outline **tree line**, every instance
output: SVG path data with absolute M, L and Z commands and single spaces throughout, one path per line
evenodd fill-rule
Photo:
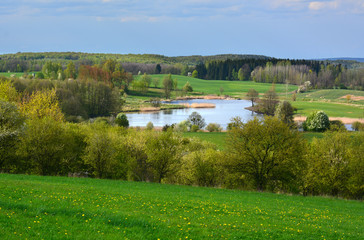
M 137 181 L 192 185 L 290 193 L 308 195 L 328 195 L 359 199 L 363 199 L 364 187 L 364 164 L 364 132 L 352 134 L 342 131 L 328 131 L 322 139 L 315 139 L 310 143 L 303 138 L 301 133 L 276 117 L 267 117 L 243 123 L 240 118 L 232 119 L 227 135 L 226 150 L 220 151 L 212 144 L 196 139 L 186 138 L 169 128 L 164 131 L 145 130 L 120 127 L 112 121 L 97 120 L 91 123 L 70 123 L 65 121 L 55 90 L 39 90 L 24 98 L 19 98 L 19 94 L 11 83 L 7 81 L 0 84 L 0 152 L 0 172 L 44 175 L 81 176 Z

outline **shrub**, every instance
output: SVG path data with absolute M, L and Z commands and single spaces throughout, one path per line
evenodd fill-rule
M 195 125 L 192 125 L 191 128 L 191 132 L 197 132 L 199 130 L 199 126 Z
M 210 132 L 221 132 L 222 129 L 220 125 L 216 123 L 211 123 L 207 125 L 206 130 Z
M 351 125 L 353 126 L 351 126 L 354 131 L 364 131 L 364 123 L 362 123 L 358 121 L 355 122 Z
M 303 129 L 306 131 L 311 131 L 322 132 L 326 130 L 330 127 L 330 122 L 328 117 L 327 114 L 322 111 L 316 111 L 318 112 L 314 112 L 309 115 L 306 120 L 303 124 Z
M 191 122 L 192 125 L 197 125 L 199 129 L 200 129 L 204 128 L 206 124 L 204 119 L 199 113 L 195 112 L 193 112 L 193 114 L 192 112 L 188 118 L 188 121 Z
M 127 127 L 125 128 L 129 127 L 129 122 L 126 115 L 122 113 L 119 113 L 116 118 L 115 121 L 115 122 L 118 126 Z
M 147 131 L 148 130 L 152 130 L 154 127 L 153 123 L 152 122 L 148 122 L 146 126 Z

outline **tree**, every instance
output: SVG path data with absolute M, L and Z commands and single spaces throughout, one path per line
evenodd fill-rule
M 252 107 L 254 107 L 254 102 L 256 102 L 259 97 L 259 93 L 254 89 L 249 89 L 249 91 L 248 91 L 246 96 L 251 102 L 252 103 Z
M 170 73 L 168 76 L 164 77 L 163 81 L 163 85 L 165 96 L 167 99 L 170 98 L 172 89 L 173 89 L 173 82 L 174 84 L 172 77 L 172 76 Z
M 192 112 L 188 118 L 188 121 L 191 122 L 192 125 L 196 125 L 200 129 L 204 128 L 206 124 L 204 118 L 202 118 L 202 117 L 199 113 L 195 112 L 193 112 L 193 114 Z
M 306 120 L 303 124 L 303 129 L 306 131 L 311 131 L 322 132 L 330 128 L 330 122 L 328 117 L 326 113 L 322 111 L 317 111 L 312 113 L 306 118 Z
M 198 78 L 198 74 L 197 70 L 194 70 L 192 73 L 192 77 L 194 78 Z
M 14 102 L 18 100 L 18 93 L 13 85 L 10 81 L 3 81 L 5 82 L 0 82 L 0 100 L 8 101 L 10 102 Z
M 19 113 L 17 106 L 13 103 L 8 102 L 0 99 L 0 170 L 4 170 L 4 165 L 11 162 L 9 160 L 14 154 L 15 150 L 15 146 L 18 140 L 20 135 L 24 129 L 24 122 L 25 118 Z
M 145 73 L 144 72 L 143 76 L 142 76 L 140 81 L 145 83 L 145 84 L 147 87 L 148 88 L 150 87 L 152 80 L 152 78 L 148 75 Z
M 118 126 L 125 127 L 125 128 L 129 127 L 129 122 L 126 115 L 122 113 L 119 113 L 116 118 L 115 121 L 115 122 Z
M 65 75 L 67 79 L 71 78 L 76 79 L 77 77 L 76 69 L 74 63 L 71 61 L 72 62 L 68 63 L 66 68 L 64 72 Z
M 45 117 L 43 118 L 32 118 L 27 121 L 27 129 L 24 135 L 20 139 L 19 149 L 18 151 L 20 156 L 26 161 L 22 167 L 25 168 L 27 173 L 33 173 L 43 175 L 56 175 L 60 173 L 62 159 L 64 155 L 65 146 L 64 129 L 62 123 L 51 118 Z
M 189 82 L 187 81 L 183 88 L 183 91 L 186 92 L 192 92 L 193 90 L 193 89 Z
M 281 102 L 280 102 L 277 107 L 275 113 L 275 115 L 277 118 L 290 126 L 294 123 L 294 119 L 293 116 L 295 109 L 289 102 L 285 101 Z
M 227 142 L 229 151 L 232 155 L 232 165 L 234 170 L 239 173 L 247 175 L 253 180 L 255 188 L 260 191 L 266 190 L 268 186 L 282 190 L 289 188 L 293 188 L 292 186 L 296 182 L 304 163 L 303 158 L 303 141 L 301 136 L 298 131 L 293 131 L 284 123 L 273 117 L 266 116 L 263 120 L 256 118 L 243 125 L 237 118 L 238 122 L 231 124 L 232 128 L 228 133 L 228 137 Z
M 32 119 L 41 119 L 46 117 L 52 119 L 56 121 L 64 121 L 64 116 L 59 106 L 57 95 L 55 90 L 45 90 L 43 91 L 38 91 L 34 93 L 29 97 L 25 97 L 20 105 L 20 109 L 23 114 Z
M 90 165 L 94 175 L 100 178 L 110 177 L 115 165 L 115 161 L 114 163 L 116 153 L 115 142 L 111 138 L 107 128 L 107 124 L 103 123 L 94 123 L 91 131 L 91 128 L 86 139 L 86 144 L 87 144 L 83 158 L 86 164 Z
M 158 87 L 160 82 L 159 78 L 155 77 L 157 78 L 153 78 L 153 83 L 155 88 L 157 88 Z
M 159 134 L 153 138 L 150 138 L 148 142 L 146 148 L 147 148 L 148 162 L 154 174 L 155 181 L 159 183 L 169 174 L 171 174 L 175 172 L 177 168 L 180 158 L 180 150 L 179 145 L 181 144 L 179 139 L 175 136 L 172 131 L 167 131 Z
M 305 190 L 312 194 L 329 194 L 335 196 L 347 191 L 347 182 L 350 177 L 349 167 L 353 159 L 351 155 L 352 149 L 350 149 L 350 145 L 351 139 L 348 133 L 342 132 L 330 132 L 324 134 L 324 138 L 320 139 L 316 138 L 311 143 L 308 156 L 308 171 L 306 175 Z
M 272 88 L 264 94 L 264 98 L 263 98 L 259 107 L 259 111 L 263 112 L 264 114 L 271 115 L 271 116 L 274 115 L 275 109 L 278 103 L 279 102 L 278 97 L 274 89 L 275 88 Z
M 158 74 L 162 73 L 161 72 L 161 65 L 159 64 L 157 64 L 155 69 L 155 73 Z

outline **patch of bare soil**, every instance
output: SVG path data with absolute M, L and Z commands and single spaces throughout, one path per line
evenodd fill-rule
M 343 122 L 345 124 L 351 124 L 357 121 L 363 123 L 364 123 L 364 119 L 359 118 L 355 118 L 339 117 L 330 117 L 329 120 L 339 120 Z M 302 122 L 306 120 L 306 117 L 302 116 L 296 116 L 295 118 L 294 116 L 294 121 L 298 122 Z
M 346 95 L 339 98 L 342 99 L 348 99 L 348 96 L 350 96 L 350 99 L 355 101 L 359 101 L 364 100 L 364 96 L 360 96 L 350 95 Z

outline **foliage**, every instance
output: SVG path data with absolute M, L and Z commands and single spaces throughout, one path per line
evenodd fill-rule
M 258 101 L 256 100 L 259 99 L 259 93 L 254 89 L 249 89 L 249 90 L 246 95 L 247 99 L 249 99 L 251 101 L 252 105 L 252 107 L 254 106 L 254 102 Z
M 129 122 L 126 115 L 123 113 L 119 113 L 116 118 L 115 121 L 115 123 L 119 126 L 128 128 L 126 127 L 129 127 Z
M 247 175 L 253 179 L 256 190 L 265 190 L 268 186 L 273 189 L 287 190 L 294 186 L 290 184 L 299 182 L 299 177 L 300 171 L 304 166 L 304 162 L 302 158 L 303 146 L 302 138 L 298 132 L 290 130 L 286 124 L 273 117 L 265 117 L 265 120 L 254 119 L 245 124 L 238 122 L 234 124 L 228 135 L 228 145 L 229 151 L 232 155 L 232 164 L 237 172 Z
M 18 100 L 18 94 L 12 83 L 9 81 L 0 81 L 0 100 L 8 101 L 13 102 L 14 102 Z
M 363 135 L 354 136 L 354 142 L 350 137 L 348 133 L 344 132 L 329 132 L 325 134 L 324 138 L 318 139 L 314 139 L 310 147 L 310 151 L 308 157 L 308 163 L 309 163 L 305 181 L 306 193 L 311 194 L 329 194 L 333 196 L 358 197 L 362 199 L 364 191 L 363 185 L 364 181 L 362 174 L 364 170 L 363 159 L 363 147 L 358 145 L 359 142 L 363 143 Z
M 24 97 L 20 107 L 21 112 L 28 117 L 32 119 L 50 118 L 56 121 L 64 121 L 64 116 L 59 106 L 59 104 L 55 90 L 44 90 L 42 91 L 38 91 L 29 96 Z
M 163 81 L 163 87 L 165 95 L 165 96 L 167 99 L 170 98 L 171 94 L 171 92 L 173 89 L 173 82 L 172 75 L 170 74 L 164 78 Z
M 330 122 L 328 117 L 326 113 L 322 111 L 319 111 L 311 113 L 308 117 L 307 117 L 305 122 L 303 124 L 303 129 L 306 131 L 311 131 L 322 132 L 326 130 L 330 127 Z
M 222 128 L 219 124 L 215 123 L 209 123 L 206 128 L 207 131 L 212 132 L 221 132 Z
M 160 98 L 151 98 L 150 101 L 153 107 L 160 107 L 161 106 L 161 102 Z
M 273 86 L 271 89 L 264 94 L 264 98 L 260 100 L 262 101 L 261 102 L 258 107 L 260 112 L 264 113 L 264 114 L 273 116 L 277 105 L 278 103 L 279 102 L 277 92 L 276 94 L 275 89 Z
M 24 129 L 24 117 L 20 113 L 16 105 L 14 104 L 0 99 L 0 172 L 5 170 L 6 165 L 12 164 L 11 159 L 14 155 L 14 152 L 16 148 L 16 144 L 18 140 Z
M 183 86 L 183 91 L 186 92 L 193 92 L 193 89 L 189 82 L 185 82 L 187 83 Z
M 364 123 L 358 122 L 360 121 L 355 121 L 352 125 L 352 129 L 355 131 L 364 131 Z
M 204 128 L 206 124 L 204 118 L 197 112 L 193 112 L 189 115 L 188 119 L 189 123 L 190 121 L 192 125 L 194 125 L 198 126 L 199 129 L 203 129 Z
M 179 164 L 180 158 L 180 153 L 181 154 L 179 146 L 180 144 L 180 140 L 174 136 L 172 131 L 166 131 L 159 134 L 152 138 L 150 138 L 146 145 L 146 152 L 148 156 L 148 162 L 153 172 L 154 177 L 155 181 L 160 183 L 166 176 L 175 172 Z
M 194 78 L 198 78 L 198 74 L 197 70 L 194 70 L 192 73 L 192 77 Z
M 58 175 L 62 170 L 61 164 L 65 149 L 66 139 L 64 136 L 64 129 L 61 122 L 49 117 L 42 118 L 32 118 L 27 121 L 27 130 L 24 135 L 21 136 L 18 152 L 24 162 L 20 168 L 25 168 L 26 173 L 45 175 Z
M 185 132 L 190 131 L 191 127 L 191 122 L 188 121 L 188 120 L 184 120 L 180 122 L 181 123 L 176 124 L 173 130 L 177 132 Z
M 295 108 L 287 101 L 282 101 L 284 102 L 280 102 L 277 107 L 274 115 L 280 120 L 287 124 L 287 125 L 292 126 L 294 123 L 293 115 L 294 115 Z
M 148 122 L 146 126 L 146 129 L 149 130 L 153 130 L 154 128 L 154 126 L 152 122 Z
M 157 64 L 155 68 L 155 72 L 156 74 L 160 74 L 161 72 L 161 65 L 159 64 Z

